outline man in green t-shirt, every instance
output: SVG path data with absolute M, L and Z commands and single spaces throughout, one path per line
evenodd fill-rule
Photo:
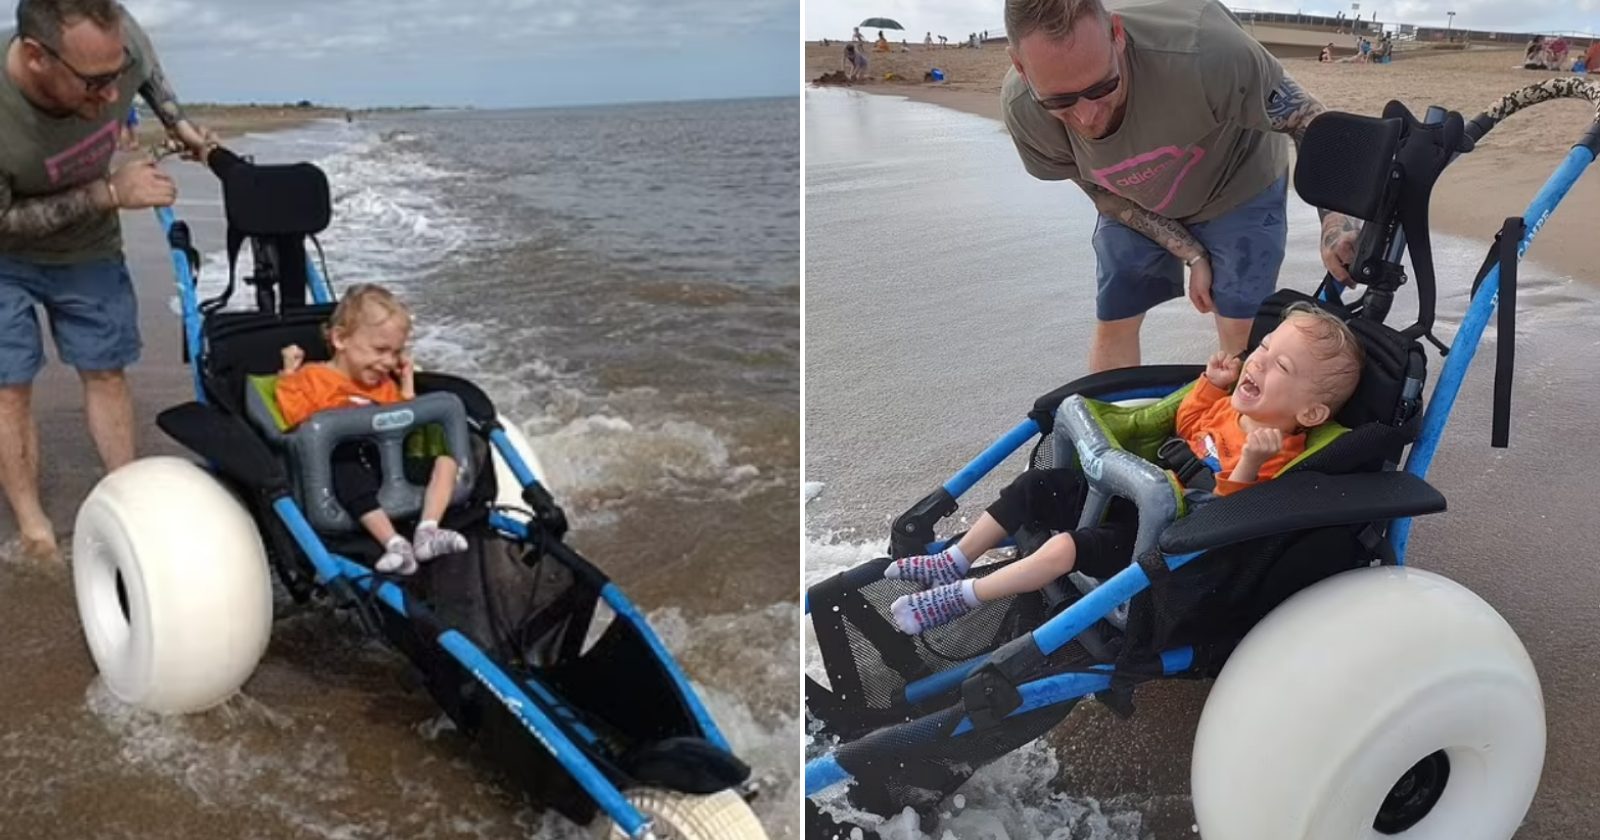
M 1199 312 L 1214 313 L 1221 349 L 1243 351 L 1257 304 L 1275 289 L 1286 242 L 1285 209 L 1290 137 L 1298 144 L 1312 118 L 1324 110 L 1217 0 L 1113 0 L 1109 8 L 1099 0 L 1006 0 L 1006 20 L 1013 66 L 1002 89 L 1004 118 L 1026 170 L 1039 179 L 1074 181 L 1088 194 L 1100 215 L 1093 240 L 1097 258 L 1097 326 L 1089 354 L 1092 371 L 1140 364 L 1139 330 L 1149 308 L 1184 294 L 1184 268 L 1189 272 L 1188 297 Z M 1323 213 L 1322 261 L 1333 275 L 1348 285 L 1360 222 L 1336 213 Z
M 136 94 L 145 98 L 172 138 L 200 159 L 215 145 L 209 134 L 186 120 L 160 69 L 147 36 L 116 0 L 19 0 L 16 31 L 2 34 L 6 45 L 4 73 L 0 73 L 0 477 L 28 554 L 53 557 L 57 540 L 38 499 L 38 439 L 31 408 L 31 384 L 44 360 L 36 307 L 44 307 L 61 361 L 77 369 L 83 383 L 89 431 L 105 467 L 113 470 L 134 458 L 133 401 L 123 372 L 140 354 L 135 296 L 122 254 L 118 210 L 170 206 L 176 198 L 175 184 L 147 156 L 110 169 L 120 130 Z

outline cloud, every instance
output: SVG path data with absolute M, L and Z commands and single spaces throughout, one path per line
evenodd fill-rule
M 799 0 L 335 0 L 121 0 L 150 36 L 180 96 L 192 101 L 290 101 L 305 99 L 353 104 L 566 104 L 637 99 L 799 94 L 797 40 Z M 0 14 L 14 16 L 15 0 L 0 0 Z

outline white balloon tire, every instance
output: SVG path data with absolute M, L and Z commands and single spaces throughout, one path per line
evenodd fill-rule
M 79 508 L 73 540 L 72 564 L 78 609 L 86 641 L 105 684 L 114 696 L 136 707 L 157 713 L 191 713 L 215 706 L 234 694 L 250 676 L 267 648 L 273 617 L 270 573 L 259 532 L 249 514 L 217 480 L 195 464 L 181 458 L 155 457 L 137 460 L 105 476 Z M 116 590 L 119 574 L 128 600 L 125 615 Z
M 654 788 L 643 788 L 627 792 L 625 799 L 652 821 L 654 836 L 660 840 L 766 840 L 767 835 L 748 803 L 734 790 L 725 790 L 709 795 L 696 795 Z M 601 815 L 597 836 L 614 840 L 626 837 L 615 824 Z
M 1412 568 L 1383 567 L 1350 571 L 1316 584 L 1282 604 L 1253 629 L 1228 660 L 1209 694 L 1198 728 L 1191 767 L 1193 801 L 1201 837 L 1223 840 L 1425 840 L 1510 838 L 1521 823 L 1538 787 L 1546 744 L 1544 709 L 1537 676 L 1524 647 L 1504 619 L 1470 590 L 1436 574 Z M 1400 833 L 1380 834 L 1372 824 L 1389 790 L 1419 761 L 1441 749 L 1450 761 L 1448 780 L 1435 805 L 1420 821 Z
M 521 508 L 527 506 L 522 497 L 522 487 L 515 474 L 500 455 L 498 448 L 493 448 L 492 459 L 497 487 L 496 504 Z M 549 491 L 554 489 L 548 484 L 548 478 L 529 441 L 518 425 L 503 415 L 498 415 L 499 422 L 512 446 L 535 476 Z

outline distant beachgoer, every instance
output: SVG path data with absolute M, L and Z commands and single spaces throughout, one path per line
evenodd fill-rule
M 1363 37 L 1358 40 L 1359 63 L 1369 63 L 1372 47 L 1371 42 L 1367 39 Z
M 1333 43 L 1329 42 L 1321 51 L 1319 58 L 1319 62 L 1328 63 L 1334 61 L 1333 52 Z
M 933 45 L 933 37 L 931 34 L 931 30 L 925 35 L 924 46 L 931 48 Z
M 137 128 L 139 124 L 139 116 L 136 108 L 131 108 L 119 131 L 119 147 L 125 151 L 132 151 L 138 147 Z
M 948 40 L 945 35 L 938 36 L 939 45 L 941 49 L 946 48 Z
M 1590 74 L 1600 74 L 1600 38 L 1597 38 L 1591 45 L 1585 55 L 1584 60 L 1586 72 Z
M 1569 50 L 1569 43 L 1564 37 L 1558 36 L 1548 42 L 1546 46 L 1548 55 L 1546 65 L 1550 70 L 1563 70 L 1565 67 L 1567 54 Z
M 891 48 L 890 44 L 881 30 L 874 45 L 874 50 L 880 52 L 889 52 Z
M 844 58 L 846 78 L 850 81 L 864 80 L 868 64 L 867 57 L 864 50 L 853 44 L 846 44 Z
M 1524 69 L 1545 69 L 1545 51 L 1544 39 L 1542 35 L 1535 35 L 1526 46 Z
M 1007 36 L 1014 65 L 1002 85 L 1002 114 L 1025 169 L 1037 179 L 1076 182 L 1100 214 L 1091 240 L 1097 257 L 1095 323 L 1087 363 L 1092 372 L 1141 364 L 1140 331 L 1148 310 L 1186 294 L 1197 312 L 1213 315 L 1219 348 L 1236 354 L 1244 349 L 1260 302 L 1276 288 L 1287 245 L 1287 187 L 1290 156 L 1312 120 L 1325 110 L 1217 0 L 1166 0 L 1118 5 L 1114 14 L 1098 0 L 1048 4 L 1009 0 L 1006 6 Z M 1341 283 L 1353 285 L 1350 272 L 1361 223 L 1336 212 L 1322 211 L 1320 247 L 1322 265 Z
M 864 47 L 866 43 L 865 39 L 861 32 L 859 27 L 854 27 L 853 30 L 852 41 L 859 46 Z

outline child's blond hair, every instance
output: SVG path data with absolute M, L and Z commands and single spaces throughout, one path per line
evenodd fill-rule
M 331 347 L 334 333 L 346 338 L 362 326 L 375 326 L 386 322 L 396 315 L 404 317 L 409 327 L 411 311 L 389 290 L 377 284 L 363 283 L 349 288 L 333 311 L 326 329 L 326 336 Z
M 1283 322 L 1295 324 L 1310 340 L 1309 344 L 1313 355 L 1320 361 L 1334 361 L 1316 382 L 1317 393 L 1329 407 L 1330 416 L 1337 413 L 1349 400 L 1356 390 L 1364 363 L 1364 351 L 1357 337 L 1340 317 L 1308 302 L 1299 302 L 1284 308 Z

